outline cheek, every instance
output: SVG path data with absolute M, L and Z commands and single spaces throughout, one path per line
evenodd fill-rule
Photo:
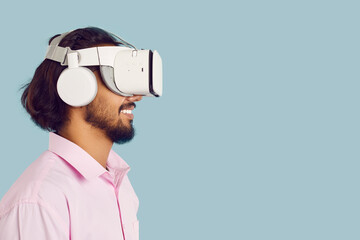
M 119 113 L 119 109 L 124 102 L 125 101 L 125 97 L 120 96 L 114 93 L 107 89 L 106 91 L 101 91 L 99 92 L 94 100 L 99 103 L 99 107 L 106 109 L 107 112 L 111 111 L 112 112 L 116 111 L 116 113 Z
M 108 105 L 117 106 L 119 108 L 124 102 L 126 98 L 122 96 L 118 95 L 114 93 L 110 90 L 106 88 L 106 90 L 101 92 L 101 94 L 102 98 L 106 99 L 106 101 L 110 104 Z

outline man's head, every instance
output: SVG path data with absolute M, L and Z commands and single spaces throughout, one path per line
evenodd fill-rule
M 59 132 L 69 124 L 72 120 L 73 116 L 81 114 L 85 122 L 89 124 L 93 127 L 102 130 L 113 142 L 122 143 L 128 141 L 133 137 L 134 133 L 132 125 L 132 113 L 129 114 L 130 109 L 135 107 L 134 102 L 141 100 L 141 96 L 124 97 L 116 94 L 109 90 L 104 84 L 99 73 L 99 66 L 88 67 L 96 76 L 98 87 L 98 91 L 96 97 L 89 105 L 82 107 L 72 107 L 68 105 L 61 100 L 57 91 L 57 81 L 61 73 L 66 67 L 46 58 L 37 69 L 31 82 L 27 84 L 21 98 L 22 104 L 29 114 L 34 122 L 40 127 L 46 130 Z M 74 50 L 99 46 L 115 46 L 119 45 L 116 39 L 110 34 L 100 28 L 89 27 L 75 30 L 66 35 L 60 42 L 59 46 L 64 47 L 68 47 Z M 50 39 L 49 44 L 57 35 Z

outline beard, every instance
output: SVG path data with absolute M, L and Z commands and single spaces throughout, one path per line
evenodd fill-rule
M 109 139 L 113 142 L 119 144 L 123 144 L 128 142 L 134 138 L 135 132 L 134 128 L 132 124 L 133 121 L 131 119 L 129 125 L 125 125 L 123 121 L 119 116 L 121 109 L 132 106 L 136 107 L 134 103 L 127 104 L 120 107 L 118 113 L 114 113 L 114 111 L 109 109 L 107 104 L 100 101 L 97 103 L 93 102 L 86 106 L 85 121 L 89 123 L 94 127 L 103 130 Z

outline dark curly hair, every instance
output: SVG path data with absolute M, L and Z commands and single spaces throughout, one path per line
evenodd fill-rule
M 57 90 L 57 81 L 61 73 L 67 66 L 61 66 L 61 64 L 52 60 L 45 59 L 37 68 L 31 81 L 23 86 L 21 89 L 25 89 L 21 97 L 21 102 L 23 106 L 30 115 L 34 123 L 41 128 L 48 131 L 59 131 L 68 120 L 68 112 L 69 106 L 60 99 Z M 99 28 L 93 27 L 88 27 L 75 30 L 66 35 L 58 45 L 64 47 L 69 47 L 73 50 L 75 50 L 97 46 L 103 44 L 108 44 L 119 45 L 116 39 L 109 33 Z M 99 70 L 99 66 L 87 67 L 93 72 Z M 53 39 L 59 35 L 59 34 L 52 37 L 49 41 L 49 46 Z

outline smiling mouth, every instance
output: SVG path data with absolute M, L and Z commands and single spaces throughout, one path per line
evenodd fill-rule
M 132 115 L 132 110 L 134 110 L 136 106 L 135 103 L 130 103 L 132 104 L 129 104 L 121 106 L 120 110 L 120 114 L 122 114 L 128 118 L 131 119 L 135 118 L 134 117 L 133 113 Z

